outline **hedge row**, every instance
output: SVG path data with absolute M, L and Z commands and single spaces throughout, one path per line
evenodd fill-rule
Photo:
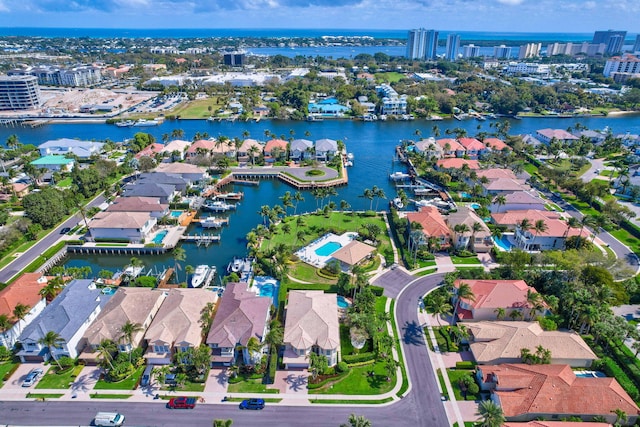
M 278 356 L 277 351 L 271 351 L 269 361 L 269 371 L 268 371 L 270 383 L 274 383 L 276 374 L 276 372 L 278 365 Z
M 617 364 L 610 358 L 605 356 L 601 359 L 594 362 L 592 366 L 595 369 L 602 370 L 607 376 L 615 378 L 622 387 L 634 401 L 637 401 L 640 396 L 640 392 L 635 384 Z
M 330 377 L 318 383 L 308 383 L 306 387 L 310 390 L 317 389 L 322 387 L 331 381 L 335 381 L 341 379 L 349 374 L 350 370 L 346 372 L 342 373 L 332 377 Z
M 475 368 L 477 364 L 475 362 L 471 361 L 460 361 L 455 363 L 457 364 L 455 365 L 456 369 L 473 369 Z
M 375 360 L 376 354 L 373 352 L 366 352 L 362 353 L 349 355 L 344 355 L 342 356 L 342 360 L 348 364 L 352 364 L 357 363 L 373 360 Z
M 369 365 L 373 364 L 377 361 L 375 359 L 371 359 L 366 361 L 349 364 L 348 365 L 347 364 L 348 368 L 352 368 Z
M 384 290 L 384 288 L 382 287 L 370 285 L 369 288 L 375 296 L 379 297 L 383 296 Z

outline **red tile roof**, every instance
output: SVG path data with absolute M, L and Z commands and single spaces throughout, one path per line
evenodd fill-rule
M 503 364 L 495 366 L 482 366 L 484 380 L 497 378 L 497 388 L 494 392 L 507 418 L 516 417 L 526 414 L 536 415 L 549 414 L 583 415 L 609 415 L 618 408 L 632 416 L 638 415 L 640 409 L 614 378 L 577 378 L 569 365 L 545 365 Z
M 477 177 L 480 178 L 485 177 L 490 180 L 495 179 L 502 178 L 517 179 L 516 175 L 514 174 L 512 170 L 508 169 L 496 168 L 486 169 L 480 170 L 476 172 Z
M 477 280 L 459 279 L 454 282 L 454 286 L 457 288 L 463 283 L 468 284 L 475 297 L 475 301 L 464 299 L 461 300 L 467 305 L 474 308 L 526 308 L 530 306 L 527 300 L 527 290 L 537 294 L 535 288 L 528 286 L 524 280 Z
M 437 161 L 437 167 L 444 169 L 461 169 L 465 163 L 468 165 L 470 169 L 474 170 L 481 169 L 477 160 L 471 160 L 460 158 L 447 158 L 445 159 L 441 159 Z
M 496 150 L 501 151 L 506 149 L 511 151 L 511 147 L 506 144 L 505 142 L 500 139 L 496 138 L 485 138 L 483 142 L 486 146 L 487 145 L 494 150 Z
M 197 140 L 188 148 L 186 152 L 189 153 L 197 153 L 199 147 L 200 148 L 209 151 L 213 150 L 217 142 L 216 140 Z
M 422 231 L 429 237 L 433 236 L 438 237 L 444 237 L 451 238 L 451 231 L 447 225 L 443 217 L 436 207 L 428 206 L 426 207 L 422 207 L 418 213 L 410 212 L 406 215 L 409 223 L 416 222 L 422 225 Z
M 152 143 L 139 152 L 134 156 L 136 159 L 140 159 L 140 158 L 145 156 L 150 157 L 154 157 L 156 153 L 157 154 L 161 152 L 163 150 L 164 146 L 163 144 L 156 143 Z
M 459 143 L 468 151 L 472 150 L 479 151 L 486 149 L 485 145 L 480 141 L 475 138 L 470 138 L 466 137 L 464 138 L 459 138 Z
M 32 307 L 36 305 L 42 298 L 39 294 L 40 290 L 46 286 L 47 282 L 43 277 L 42 273 L 25 273 L 0 292 L 0 315 L 5 314 L 12 320 L 14 307 L 19 303 Z
M 450 150 L 453 151 L 465 151 L 465 148 L 459 142 L 454 139 L 448 138 L 443 138 L 445 139 L 440 139 L 436 140 L 436 143 L 444 150 L 446 145 L 449 144 Z
M 264 148 L 264 152 L 270 154 L 273 149 L 275 148 L 279 148 L 282 150 L 286 150 L 287 148 L 288 142 L 284 140 L 278 139 L 274 139 L 267 141 Z

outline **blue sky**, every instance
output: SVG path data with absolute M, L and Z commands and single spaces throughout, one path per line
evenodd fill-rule
M 7 27 L 84 27 L 107 28 L 328 28 L 405 29 L 421 27 L 463 31 L 560 32 L 591 32 L 597 29 L 623 29 L 633 33 L 640 33 L 640 0 L 0 0 L 0 25 Z

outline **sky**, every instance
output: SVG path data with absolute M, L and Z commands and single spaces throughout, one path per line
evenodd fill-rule
M 7 27 L 133 28 L 324 28 L 347 29 L 406 29 L 424 27 L 447 31 L 544 32 L 589 32 L 608 29 L 626 30 L 630 33 L 640 33 L 640 0 L 0 0 L 0 25 Z

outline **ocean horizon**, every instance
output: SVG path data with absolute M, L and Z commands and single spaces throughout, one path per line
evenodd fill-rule
M 189 28 L 185 29 L 169 28 L 130 29 L 118 28 L 74 28 L 40 27 L 1 27 L 0 36 L 21 36 L 55 38 L 66 37 L 115 38 L 183 38 L 234 37 L 270 38 L 291 38 L 295 37 L 316 38 L 326 36 L 343 36 L 347 37 L 368 36 L 377 39 L 406 39 L 408 29 L 354 29 L 264 28 L 230 28 L 226 29 L 214 28 Z M 574 41 L 578 42 L 592 40 L 593 33 L 537 32 L 504 32 L 439 30 L 441 38 L 451 33 L 461 34 L 461 40 L 499 40 L 520 41 L 561 42 Z

